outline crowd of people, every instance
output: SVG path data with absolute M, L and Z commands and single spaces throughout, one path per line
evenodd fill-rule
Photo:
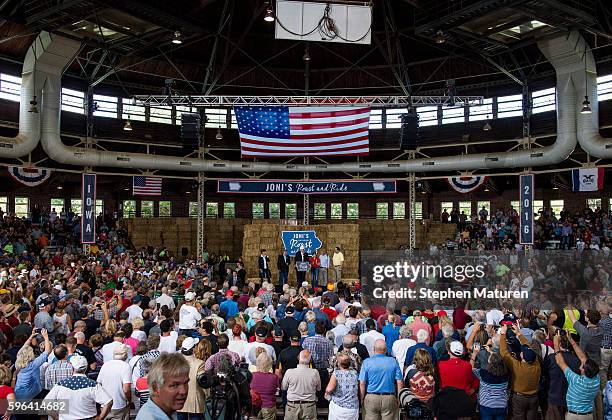
M 604 249 L 609 253 L 612 243 L 612 213 L 604 211 L 600 208 L 592 209 L 587 207 L 581 211 L 573 213 L 563 209 L 558 215 L 550 208 L 545 208 L 536 215 L 534 226 L 534 248 L 539 249 L 559 249 L 563 250 L 578 249 Z M 519 247 L 518 238 L 519 220 L 517 210 L 511 207 L 506 210 L 499 208 L 490 214 L 484 206 L 469 219 L 464 211 L 443 209 L 441 216 L 442 223 L 455 223 L 458 227 L 458 232 L 456 238 L 449 238 L 443 246 L 451 249 L 494 250 Z
M 163 248 L 150 247 L 131 252 L 113 218 L 101 218 L 98 244 L 87 255 L 77 250 L 68 239 L 51 254 L 40 237 L 54 238 L 55 225 L 71 226 L 68 217 L 40 215 L 40 219 L 26 220 L 0 213 L 0 400 L 7 402 L 0 409 L 5 418 L 40 418 L 38 413 L 11 412 L 9 402 L 40 400 L 49 403 L 67 402 L 69 410 L 48 413 L 55 419 L 126 419 L 135 414 L 137 419 L 233 419 L 247 415 L 267 420 L 283 415 L 289 419 L 315 419 L 322 416 L 332 419 L 396 419 L 490 419 L 604 419 L 612 417 L 612 298 L 609 294 L 611 263 L 604 249 L 569 251 L 573 257 L 530 258 L 525 265 L 511 251 L 489 261 L 485 281 L 530 291 L 528 300 L 487 301 L 451 299 L 408 302 L 371 300 L 359 283 L 347 284 L 333 274 L 323 286 L 304 277 L 303 282 L 291 285 L 264 272 L 261 281 L 250 280 L 243 262 L 228 270 L 226 256 L 204 255 L 201 261 L 179 261 Z M 437 263 L 448 257 L 436 250 L 428 256 Z M 583 290 L 568 301 L 568 290 Z M 425 284 L 439 281 L 435 278 L 417 280 Z

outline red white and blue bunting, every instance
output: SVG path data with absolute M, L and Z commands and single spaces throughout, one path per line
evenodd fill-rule
M 472 192 L 476 190 L 485 184 L 487 177 L 485 176 L 460 176 L 456 177 L 448 177 L 447 180 L 451 187 L 456 191 L 460 193 L 464 194 Z
M 17 181 L 27 186 L 32 187 L 37 186 L 43 183 L 51 176 L 51 170 L 33 167 L 9 166 L 8 169 L 10 175 Z

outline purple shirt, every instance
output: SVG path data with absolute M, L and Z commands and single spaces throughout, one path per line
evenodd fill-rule
M 252 380 L 250 385 L 252 390 L 256 391 L 260 395 L 262 402 L 262 408 L 269 408 L 276 407 L 276 392 L 279 385 L 279 379 L 276 374 L 272 373 L 255 372 L 253 375 Z

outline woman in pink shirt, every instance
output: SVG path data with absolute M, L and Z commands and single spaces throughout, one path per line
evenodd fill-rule
M 121 329 L 125 334 L 126 338 L 124 340 L 124 344 L 128 345 L 132 350 L 132 354 L 136 354 L 136 349 L 138 345 L 139 342 L 140 341 L 133 337 L 132 338 L 133 328 L 132 324 L 124 324 Z

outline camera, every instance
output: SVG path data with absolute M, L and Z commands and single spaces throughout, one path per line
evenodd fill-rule
M 251 408 L 250 382 L 253 376 L 248 369 L 248 364 L 242 363 L 237 367 L 232 365 L 230 361 L 223 356 L 219 362 L 217 373 L 203 373 L 197 377 L 197 383 L 200 387 L 210 390 L 210 398 L 207 400 L 205 408 L 205 418 L 212 420 L 241 420 L 243 413 L 249 412 Z
M 41 334 L 42 330 L 42 328 L 35 328 L 34 331 L 34 333 L 39 334 Z
M 559 332 L 560 336 L 567 336 L 567 331 L 562 329 L 560 329 Z

